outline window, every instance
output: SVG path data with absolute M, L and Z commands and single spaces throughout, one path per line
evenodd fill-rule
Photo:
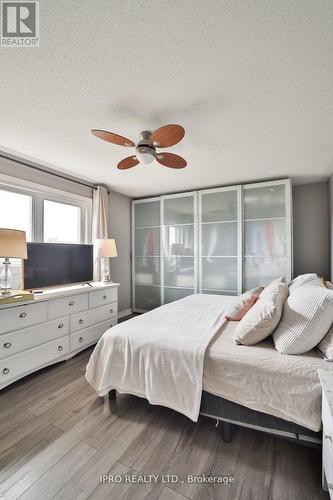
M 43 219 L 44 217 L 43 230 L 43 242 L 66 243 L 81 243 L 81 208 L 77 206 L 48 200 L 44 200 Z
M 26 231 L 28 241 L 32 241 L 32 196 L 13 191 L 11 191 L 0 189 L 0 228 L 15 229 Z
M 90 243 L 91 235 L 91 211 L 92 199 L 52 190 L 48 192 L 36 191 L 19 187 L 14 187 L 0 184 L 0 227 L 18 229 L 26 231 L 28 241 L 36 242 L 61 243 Z

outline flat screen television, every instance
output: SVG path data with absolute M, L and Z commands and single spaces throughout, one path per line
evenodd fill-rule
M 28 243 L 28 258 L 24 262 L 24 289 L 42 288 L 59 285 L 92 281 L 93 277 L 93 245 L 77 244 L 37 243 Z

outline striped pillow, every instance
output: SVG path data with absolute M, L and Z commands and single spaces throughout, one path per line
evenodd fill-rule
M 333 290 L 327 289 L 318 278 L 304 283 L 298 287 L 290 289 L 290 294 L 284 306 L 281 322 L 273 334 L 273 339 L 277 350 L 283 354 L 300 354 L 308 352 L 318 344 L 324 337 L 328 331 L 333 321 Z

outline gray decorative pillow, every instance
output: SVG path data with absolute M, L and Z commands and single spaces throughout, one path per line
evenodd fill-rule
M 238 325 L 235 332 L 234 339 L 237 344 L 250 345 L 254 345 L 268 337 L 274 330 L 277 326 L 281 317 L 283 306 L 288 296 L 288 286 L 282 282 L 276 282 L 270 284 L 260 295 L 257 301 L 241 320 Z
M 318 278 L 306 282 L 295 288 L 290 288 L 290 294 L 284 306 L 282 318 L 280 323 L 273 335 L 273 339 L 277 350 L 283 354 L 300 354 L 308 352 L 316 346 L 325 336 L 333 322 L 333 290 L 327 289 Z

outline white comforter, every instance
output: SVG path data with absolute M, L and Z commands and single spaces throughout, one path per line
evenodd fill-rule
M 237 298 L 213 295 L 192 295 L 183 299 L 166 305 L 120 324 L 107 331 L 101 338 L 92 354 L 86 369 L 86 379 L 101 397 L 111 390 L 115 389 L 121 393 L 128 393 L 147 398 L 150 403 L 166 406 L 187 416 L 195 422 L 198 418 L 202 391 L 204 360 L 206 350 L 210 342 L 225 322 L 223 318 L 226 305 Z

